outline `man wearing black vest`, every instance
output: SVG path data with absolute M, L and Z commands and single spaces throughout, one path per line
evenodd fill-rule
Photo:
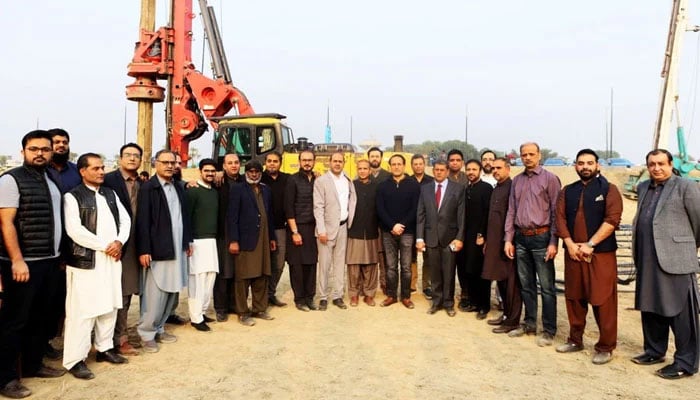
M 78 158 L 77 165 L 83 181 L 64 196 L 64 210 L 66 233 L 70 239 L 68 248 L 66 272 L 67 284 L 65 333 L 63 366 L 78 379 L 93 379 L 94 375 L 87 366 L 85 362 L 92 347 L 91 334 L 94 328 L 94 344 L 97 351 L 96 362 L 126 363 L 127 359 L 118 354 L 114 349 L 113 338 L 118 309 L 122 308 L 122 292 L 121 285 L 122 265 L 121 260 L 123 245 L 129 238 L 131 222 L 130 217 L 112 189 L 102 186 L 104 182 L 104 165 L 100 156 L 94 153 L 85 153 Z
M 62 233 L 61 210 L 61 194 L 57 184 L 45 173 L 52 154 L 51 138 L 48 132 L 37 129 L 25 135 L 22 141 L 23 166 L 12 169 L 0 177 L 0 230 L 0 276 L 4 289 L 4 298 L 0 313 L 0 395 L 13 398 L 22 398 L 31 395 L 31 391 L 19 382 L 19 373 L 16 368 L 18 356 L 22 354 L 23 377 L 60 377 L 66 372 L 43 365 L 42 360 L 46 345 L 46 315 L 49 305 L 48 297 L 51 271 L 59 268 L 59 247 Z
M 589 303 L 591 304 L 600 333 L 592 361 L 595 364 L 605 364 L 611 360 L 613 351 L 616 346 L 617 334 L 617 271 L 615 230 L 619 224 L 622 213 L 622 198 L 616 186 L 610 183 L 601 175 L 597 155 L 592 149 L 582 149 L 576 156 L 575 169 L 581 180 L 568 185 L 561 191 L 557 201 L 556 216 L 559 237 L 563 239 L 565 252 L 565 296 L 570 332 L 566 343 L 556 348 L 557 352 L 566 353 L 583 350 L 583 335 Z

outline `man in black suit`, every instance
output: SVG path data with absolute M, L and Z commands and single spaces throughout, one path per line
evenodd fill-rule
M 468 180 L 465 192 L 465 242 L 463 256 L 457 265 L 457 271 L 460 284 L 463 294 L 465 286 L 469 295 L 469 304 L 465 308 L 460 300 L 459 311 L 478 311 L 477 319 L 485 319 L 490 309 L 490 281 L 481 278 L 484 260 L 483 245 L 484 245 L 488 220 L 490 198 L 493 190 L 491 185 L 481 180 L 481 165 L 478 160 L 472 159 L 466 162 L 466 173 Z
M 465 191 L 463 186 L 458 183 L 447 180 L 448 169 L 446 161 L 438 160 L 433 167 L 435 183 L 422 186 L 417 209 L 416 247 L 418 251 L 425 251 L 425 262 L 429 264 L 431 273 L 432 295 L 432 304 L 427 314 L 435 314 L 440 308 L 444 308 L 450 317 L 455 317 L 454 303 L 455 273 L 455 254 L 463 247 L 464 233 Z
M 114 190 L 132 221 L 129 239 L 122 248 L 122 276 L 121 280 L 122 294 L 122 308 L 118 310 L 114 334 L 114 347 L 122 355 L 136 355 L 140 353 L 129 344 L 127 332 L 127 316 L 129 311 L 132 295 L 139 295 L 141 271 L 135 244 L 132 240 L 135 236 L 136 228 L 135 220 L 136 216 L 138 193 L 141 183 L 138 172 L 143 152 L 141 147 L 135 143 L 127 143 L 120 148 L 119 168 L 105 175 L 103 186 Z

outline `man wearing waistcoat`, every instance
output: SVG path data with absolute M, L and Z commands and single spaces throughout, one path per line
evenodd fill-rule
M 50 282 L 49 277 L 53 269 L 59 269 L 59 249 L 62 233 L 61 208 L 61 194 L 57 184 L 47 175 L 46 168 L 52 156 L 51 138 L 48 132 L 36 129 L 25 135 L 22 141 L 23 166 L 12 169 L 0 177 L 0 230 L 0 275 L 4 289 L 4 298 L 0 313 L 0 395 L 13 398 L 21 398 L 31 395 L 31 391 L 20 383 L 17 368 L 17 360 L 21 353 L 22 377 L 59 377 L 66 372 L 43 365 L 42 361 L 46 345 L 46 315 L 49 305 Z
M 622 199 L 619 191 L 615 185 L 610 183 L 601 175 L 597 155 L 592 149 L 583 149 L 576 155 L 575 168 L 580 180 L 565 187 L 559 194 L 556 211 L 556 224 L 558 228 L 558 236 L 564 241 L 565 257 L 565 297 L 570 329 L 569 336 L 566 343 L 556 348 L 557 352 L 565 353 L 583 350 L 583 335 L 589 303 L 592 307 L 600 334 L 592 361 L 595 364 L 605 364 L 611 360 L 617 337 L 617 268 L 615 231 L 620 222 L 622 211 Z
M 128 214 L 112 189 L 102 186 L 104 179 L 104 165 L 100 156 L 94 153 L 85 153 L 78 158 L 77 165 L 83 182 L 64 196 L 65 231 L 70 239 L 66 271 L 66 315 L 63 366 L 78 379 L 93 379 L 94 375 L 87 366 L 85 361 L 92 346 L 91 335 L 94 328 L 95 336 L 96 360 L 101 363 L 105 361 L 116 364 L 126 363 L 127 359 L 118 354 L 113 348 L 113 338 L 118 309 L 122 307 L 121 277 L 122 271 L 121 260 L 123 245 L 129 238 L 131 222 Z

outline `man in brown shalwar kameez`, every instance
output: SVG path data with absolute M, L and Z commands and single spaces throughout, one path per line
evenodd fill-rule
M 504 252 L 505 219 L 508 208 L 510 190 L 512 181 L 510 177 L 510 164 L 504 157 L 494 159 L 492 166 L 492 173 L 497 182 L 490 199 L 488 221 L 488 226 L 484 248 L 484 262 L 482 274 L 482 279 L 496 280 L 503 303 L 503 315 L 487 321 L 491 325 L 499 325 L 492 330 L 495 333 L 507 333 L 518 328 L 520 321 L 522 309 L 522 301 L 517 273 L 514 260 L 506 256 Z
M 622 212 L 622 198 L 616 186 L 608 182 L 600 173 L 598 156 L 592 149 L 582 149 L 576 156 L 575 168 L 580 180 L 568 185 L 561 191 L 557 201 L 556 216 L 559 237 L 563 239 L 565 252 L 565 296 L 570 332 L 566 343 L 556 348 L 557 352 L 566 353 L 583 350 L 583 336 L 589 302 L 592 306 L 600 334 L 592 361 L 595 364 L 604 364 L 610 361 L 616 345 L 617 335 L 617 270 L 615 230 L 619 224 Z
M 234 255 L 235 261 L 234 285 L 235 307 L 240 323 L 247 326 L 253 326 L 255 322 L 252 317 L 261 319 L 270 320 L 275 319 L 265 311 L 268 305 L 267 286 L 271 271 L 270 251 L 274 251 L 276 247 L 272 214 L 272 205 L 271 192 L 268 186 L 260 183 L 262 175 L 262 164 L 256 160 L 251 160 L 246 165 L 245 179 L 246 183 L 240 185 L 238 189 L 231 192 L 231 197 L 228 207 L 227 224 L 228 235 L 230 239 L 229 252 Z M 252 294 L 252 311 L 248 306 L 247 300 L 249 287 Z

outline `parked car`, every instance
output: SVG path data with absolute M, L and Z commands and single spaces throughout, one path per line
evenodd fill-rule
M 632 162 L 626 159 L 622 158 L 610 158 L 607 160 L 608 166 L 617 167 L 625 167 L 629 168 L 633 166 Z
M 524 165 L 521 159 L 519 158 L 515 159 L 515 160 L 513 165 L 516 166 L 524 166 Z
M 546 166 L 565 166 L 567 165 L 565 161 L 561 158 L 550 158 L 546 159 L 543 165 Z

